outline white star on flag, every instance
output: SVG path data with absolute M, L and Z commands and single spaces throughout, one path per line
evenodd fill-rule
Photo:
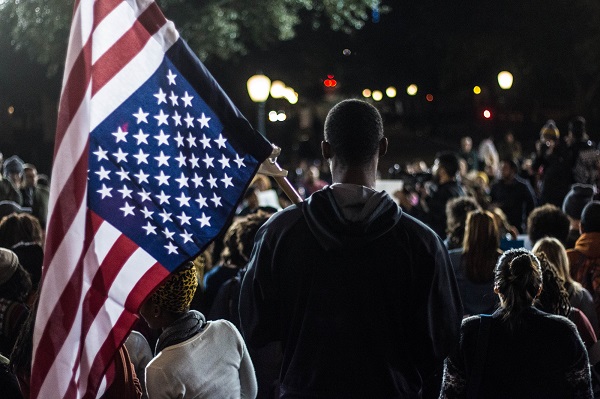
M 163 130 L 160 130 L 159 135 L 154 136 L 154 137 L 158 142 L 158 146 L 165 145 L 169 146 L 168 139 L 171 136 L 166 134 L 165 134 Z
M 93 154 L 97 156 L 99 161 L 104 160 L 102 159 L 108 160 L 108 158 L 107 153 L 109 152 L 104 150 L 99 146 L 97 151 L 93 152 Z
M 146 235 L 154 234 L 154 235 L 158 234 L 156 232 L 156 226 L 154 226 L 148 221 L 146 225 L 141 227 L 143 228 L 142 229 L 146 230 Z
M 222 134 L 219 134 L 219 138 L 218 139 L 214 139 L 214 141 L 218 144 L 218 148 L 226 148 L 226 144 L 225 144 L 227 140 L 224 138 Z
M 195 220 L 199 221 L 201 226 L 199 227 L 209 226 L 210 228 L 210 222 L 211 217 L 207 216 L 203 211 L 201 219 L 200 217 Z
M 135 208 L 128 203 L 126 202 L 124 206 L 125 207 L 118 208 L 124 213 L 123 216 L 125 217 L 129 215 L 134 215 L 134 210 Z
M 191 102 L 194 97 L 189 95 L 187 91 L 185 91 L 184 94 L 185 95 L 181 98 L 184 102 L 184 107 L 192 106 L 192 104 Z
M 111 190 L 113 189 L 108 187 L 104 184 L 102 184 L 102 188 L 99 190 L 96 191 L 101 194 L 103 200 L 106 197 L 112 197 Z
M 178 76 L 174 74 L 173 73 L 169 68 L 169 72 L 167 76 L 167 77 L 169 81 L 169 85 L 176 85 L 175 78 Z
M 209 122 L 211 118 L 206 116 L 205 113 L 201 113 L 201 118 L 197 118 L 197 119 L 200 124 L 200 128 L 209 128 L 209 126 L 208 122 Z
M 164 125 L 162 124 L 168 125 L 168 117 L 169 115 L 164 113 L 162 109 L 161 108 L 158 115 L 154 115 L 154 118 L 157 120 L 158 126 Z
M 158 93 L 154 94 L 154 95 L 158 100 L 157 104 L 159 105 L 164 102 L 165 104 L 167 103 L 166 96 L 166 92 L 165 94 L 162 90 L 162 88 L 160 88 Z
M 149 137 L 149 134 L 145 134 L 142 130 L 143 129 L 139 129 L 138 133 L 135 135 L 132 136 L 137 140 L 137 145 L 139 145 L 143 143 L 146 144 L 148 144 L 147 138 Z
M 121 127 L 119 125 L 117 132 L 113 132 L 112 135 L 116 137 L 116 143 L 118 143 L 122 141 L 127 143 L 126 136 L 128 133 L 127 131 L 123 131 Z
M 147 116 L 150 114 L 148 113 L 143 112 L 142 108 L 140 107 L 138 110 L 138 112 L 133 114 L 134 117 L 136 117 L 137 121 L 136 123 L 139 124 L 143 122 L 146 123 L 148 123 Z

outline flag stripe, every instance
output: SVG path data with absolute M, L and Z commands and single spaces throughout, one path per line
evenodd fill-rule
M 93 2 L 94 12 L 86 12 L 86 7 L 90 7 L 93 3 L 87 0 L 76 6 L 74 14 L 74 21 L 81 21 L 73 24 L 74 28 L 70 40 L 75 39 L 75 46 L 71 45 L 71 40 L 67 55 L 65 76 L 68 76 L 63 83 L 63 89 L 60 102 L 55 143 L 55 157 L 69 125 L 84 99 L 86 90 L 91 79 L 91 69 L 92 43 L 90 39 L 93 32 L 99 23 L 123 1 L 117 0 L 104 0 Z M 93 17 L 92 21 L 85 19 Z
M 112 347 L 112 351 L 122 343 L 126 338 L 132 325 L 138 319 L 135 315 L 140 304 L 153 290 L 155 286 L 147 284 L 148 281 L 163 281 L 168 275 L 168 271 L 158 263 L 154 263 L 150 268 L 144 270 L 145 273 L 140 277 L 138 272 L 134 266 L 148 256 L 144 251 L 132 256 L 132 260 L 126 268 L 128 272 L 124 274 L 122 278 L 129 282 L 137 281 L 135 285 L 131 286 L 131 291 L 127 297 L 124 310 L 115 322 L 111 323 L 110 327 L 106 330 L 113 333 L 108 334 L 102 346 L 97 348 L 97 354 L 90 372 L 88 392 L 96 390 L 91 381 L 98 381 L 103 372 L 103 358 L 110 354 L 111 350 L 111 346 L 110 342 L 113 342 Z M 102 336 L 93 342 L 102 342 Z M 130 309 L 136 309 L 134 312 Z
M 48 328 L 52 328 L 55 334 L 59 331 L 63 332 L 66 337 L 56 349 L 56 358 L 68 360 L 69 364 L 74 364 L 79 357 L 81 350 L 79 346 L 80 332 L 79 327 L 83 323 L 82 305 L 94 276 L 105 258 L 112 248 L 112 244 L 120 237 L 120 232 L 113 227 L 106 223 L 102 223 L 102 219 L 88 211 L 87 218 L 90 232 L 83 262 L 78 262 L 77 269 L 73 274 L 69 283 L 78 278 L 82 281 L 82 288 L 76 300 L 66 287 L 49 316 Z M 61 378 L 59 365 L 55 363 L 48 367 L 46 381 L 50 382 Z M 73 322 L 57 327 L 52 321 L 61 314 L 73 315 Z M 50 334 L 45 332 L 40 341 L 39 345 L 44 345 Z M 94 240 L 94 236 L 102 236 L 103 240 Z
M 167 21 L 153 0 L 85 0 L 76 2 L 61 96 L 60 115 L 56 139 L 44 273 L 33 342 L 32 395 L 46 398 L 63 397 L 67 398 L 98 397 L 112 382 L 110 366 L 116 350 L 125 340 L 143 300 L 175 268 L 188 257 L 194 256 L 212 240 L 229 218 L 258 165 L 271 151 L 270 144 L 261 136 L 259 141 L 251 126 L 185 44 L 171 22 Z M 190 163 L 181 171 L 165 160 L 175 158 L 176 151 Z M 183 140 L 176 128 L 184 119 L 187 145 L 179 150 Z M 215 168 L 208 176 L 199 168 L 197 155 L 205 156 L 206 169 Z M 142 156 L 151 157 L 145 171 L 150 179 L 142 183 Z M 183 173 L 193 174 L 196 189 L 181 188 L 188 179 Z M 200 208 L 188 209 L 190 199 L 197 193 Z M 162 178 L 178 180 L 180 194 L 175 186 Z M 222 163 L 220 170 L 211 164 L 214 160 Z M 211 149 L 200 154 L 200 144 Z M 214 206 L 201 205 L 210 198 Z M 167 103 L 163 89 L 171 94 Z M 229 166 L 234 156 L 237 167 Z M 211 189 L 201 184 L 203 177 Z
M 83 200 L 83 196 L 86 190 L 73 190 L 70 183 L 81 182 L 86 180 L 80 176 L 87 173 L 86 162 L 79 162 L 73 174 L 72 173 L 63 190 L 65 192 L 70 194 L 75 193 L 77 198 L 76 202 L 81 203 Z M 55 216 L 50 216 L 55 223 L 53 228 L 58 229 L 64 232 L 68 230 L 69 226 L 62 227 L 61 229 L 57 222 L 59 221 L 64 222 L 69 220 L 68 216 L 75 213 L 70 209 L 63 213 L 58 212 Z M 53 249 L 61 244 L 61 239 L 64 235 L 57 234 L 52 237 L 55 237 L 57 242 L 49 241 L 48 249 L 48 253 L 57 252 Z M 68 157 L 57 157 L 57 160 L 68 160 Z M 60 310 L 60 303 L 65 302 L 63 300 L 59 302 L 58 310 L 63 311 L 65 310 Z M 146 57 L 140 57 L 140 61 L 147 58 L 146 54 L 143 55 Z M 72 137 L 81 137 L 81 135 L 73 134 Z M 135 67 L 135 63 L 134 65 L 128 65 L 129 69 L 134 69 L 130 67 Z M 71 146 L 63 146 L 64 148 L 73 149 Z M 68 201 L 67 204 L 71 205 L 74 202 Z M 70 263 L 66 261 L 64 264 L 68 265 Z M 62 263 L 62 259 L 60 262 L 51 262 L 54 263 Z M 154 49 L 150 48 L 151 52 L 154 52 Z M 78 124 L 73 123 L 73 126 L 77 126 Z M 116 81 L 113 83 L 117 84 L 120 82 Z M 59 292 L 64 292 L 61 290 L 56 290 Z M 80 113 L 84 115 L 85 111 Z M 59 211 L 63 209 L 60 207 Z M 55 310 L 51 313 L 54 314 Z M 59 167 L 61 165 L 55 165 Z
M 58 357 L 66 340 L 62 333 L 66 331 L 73 333 L 72 327 L 75 323 L 77 317 L 81 315 L 77 312 L 62 312 L 65 303 L 71 303 L 78 307 L 81 300 L 82 282 L 83 277 L 81 272 L 68 274 L 66 279 L 64 274 L 58 273 L 46 273 L 43 283 L 35 325 L 34 344 L 35 351 L 33 360 L 31 396 L 38 397 L 39 392 L 45 390 L 44 384 L 50 385 L 51 389 L 62 389 L 62 385 L 56 386 L 46 378 L 51 367 L 58 368 L 61 361 L 68 362 L 66 358 Z M 80 242 L 82 248 L 88 248 L 95 232 L 92 223 L 81 222 L 76 226 L 85 226 L 86 232 L 82 234 L 74 229 L 70 229 L 64 241 L 76 246 Z M 75 270 L 80 272 L 83 261 L 83 251 L 76 262 L 69 260 L 68 253 L 64 265 L 76 264 Z M 56 280 L 67 280 L 66 286 L 60 290 L 55 290 Z M 60 293 L 58 303 L 46 299 L 56 293 Z M 78 213 L 78 218 L 83 212 L 83 219 L 87 217 L 84 206 Z M 73 355 L 77 353 L 77 350 L 69 350 L 67 346 L 67 352 Z M 46 321 L 40 326 L 39 319 Z M 61 246 L 60 251 L 66 246 Z M 79 239 L 83 236 L 84 240 Z
M 94 66 L 94 78 L 92 84 L 92 97 L 125 66 L 129 63 L 134 56 L 138 54 L 148 41 L 166 22 L 160 13 L 155 3 L 154 3 L 142 13 L 133 25 L 110 49 L 100 56 Z

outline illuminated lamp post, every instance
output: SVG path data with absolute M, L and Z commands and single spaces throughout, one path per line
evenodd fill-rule
M 502 71 L 498 74 L 497 78 L 499 86 L 504 90 L 507 90 L 511 88 L 513 83 L 513 76 L 510 72 L 506 71 Z
M 258 131 L 264 136 L 266 135 L 265 122 L 265 103 L 269 96 L 271 88 L 271 81 L 266 75 L 258 74 L 260 75 L 255 75 L 249 78 L 247 82 L 247 90 L 252 101 L 258 104 L 258 110 L 257 121 Z

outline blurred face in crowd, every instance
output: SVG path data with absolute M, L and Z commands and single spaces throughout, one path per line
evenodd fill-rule
M 27 168 L 24 171 L 24 179 L 23 186 L 26 187 L 35 187 L 37 184 L 37 169 Z
M 463 137 L 461 140 L 461 148 L 462 152 L 467 153 L 471 151 L 472 149 L 472 139 L 469 137 Z
M 512 178 L 514 174 L 513 170 L 510 164 L 506 162 L 501 162 L 501 178 L 504 180 L 508 180 Z
M 22 187 L 21 186 L 22 181 L 22 177 L 21 173 L 15 172 L 17 173 L 12 172 L 10 173 L 8 173 L 8 179 L 18 188 Z

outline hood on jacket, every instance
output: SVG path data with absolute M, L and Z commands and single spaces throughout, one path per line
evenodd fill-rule
M 401 209 L 386 192 L 378 192 L 362 186 L 345 184 L 336 184 L 327 187 L 313 194 L 303 204 L 303 214 L 312 233 L 326 250 L 345 247 L 362 247 L 367 245 L 392 229 L 399 221 L 402 215 Z
M 575 246 L 575 250 L 579 251 L 584 255 L 589 258 L 600 258 L 600 232 L 592 232 L 588 233 L 583 233 L 576 242 Z

